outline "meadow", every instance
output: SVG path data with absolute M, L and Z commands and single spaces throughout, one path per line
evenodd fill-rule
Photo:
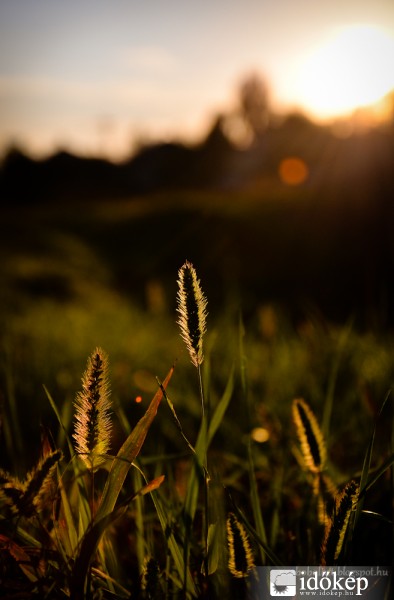
M 121 200 L 4 209 L 1 224 L 1 339 L 0 356 L 1 448 L 0 583 L 7 598 L 99 598 L 246 597 L 255 565 L 333 564 L 360 565 L 391 565 L 393 560 L 393 332 L 370 324 L 381 323 L 379 312 L 351 301 L 363 291 L 355 260 L 361 249 L 341 254 L 341 230 L 327 207 L 330 219 L 317 219 L 312 199 L 295 191 L 260 205 L 260 194 L 176 193 Z M 193 263 L 207 303 L 206 333 L 192 335 L 191 346 L 202 340 L 204 359 L 193 365 L 179 327 L 179 271 L 187 259 Z M 111 437 L 100 449 L 81 450 L 75 429 L 80 393 L 92 409 L 91 422 L 100 414 L 86 382 L 100 382 L 105 370 L 111 402 L 107 417 L 111 424 Z M 352 292 L 345 286 L 348 271 L 353 268 L 354 284 Z

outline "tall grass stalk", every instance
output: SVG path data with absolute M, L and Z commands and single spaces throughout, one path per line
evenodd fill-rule
M 208 576 L 208 544 L 209 522 L 209 479 L 206 442 L 207 438 L 207 413 L 205 405 L 203 382 L 201 367 L 204 359 L 203 346 L 203 338 L 206 331 L 207 302 L 195 269 L 190 261 L 186 261 L 178 271 L 178 303 L 177 310 L 179 314 L 178 323 L 192 363 L 197 368 L 199 389 L 201 404 L 201 433 L 204 446 L 202 469 L 203 469 L 204 487 L 204 545 L 205 549 L 204 558 L 204 568 L 206 576 Z
M 250 398 L 249 389 L 247 367 L 247 359 L 244 346 L 245 328 L 240 315 L 238 327 L 239 365 L 242 396 L 242 403 L 246 408 L 247 414 L 248 442 L 247 446 L 248 454 L 248 469 L 251 503 L 255 526 L 258 535 L 265 545 L 267 545 L 267 538 L 266 529 L 261 508 L 256 477 L 255 454 L 251 436 L 252 426 L 252 417 L 253 411 L 252 402 Z M 266 555 L 262 547 L 259 545 L 261 565 L 266 565 Z

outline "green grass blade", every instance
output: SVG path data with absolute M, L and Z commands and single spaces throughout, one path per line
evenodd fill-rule
M 367 516 L 371 517 L 377 520 L 385 523 L 392 526 L 393 525 L 393 521 L 381 514 L 374 511 L 367 510 L 363 510 L 362 513 L 363 514 Z
M 218 525 L 217 523 L 210 523 L 208 531 L 208 574 L 211 575 L 217 571 L 220 559 L 221 554 L 223 549 L 218 542 L 219 537 L 217 533 Z
M 108 526 L 123 515 L 127 511 L 127 507 L 121 507 L 99 519 L 96 519 L 85 533 L 80 544 L 77 556 L 74 563 L 70 583 L 70 591 L 72 600 L 82 600 L 85 596 L 84 590 L 86 578 L 89 566 L 96 552 L 101 537 Z
M 61 428 L 64 432 L 64 433 L 70 453 L 70 456 L 73 457 L 75 453 L 74 452 L 72 441 L 69 435 L 67 430 L 64 425 L 59 411 L 56 404 L 49 391 L 44 384 L 43 388 L 57 419 Z
M 269 543 L 271 547 L 275 547 L 281 529 L 280 520 L 280 508 L 282 500 L 281 494 L 282 496 L 284 473 L 283 465 L 281 468 L 276 470 L 272 486 L 272 494 L 273 506 L 271 518 L 270 529 L 270 536 Z
M 394 465 L 394 454 L 391 454 L 377 470 L 369 480 L 363 489 L 363 493 L 367 492 L 378 480 L 386 471 L 389 468 L 393 465 Z M 361 492 L 360 495 L 361 497 Z
M 62 548 L 64 545 L 66 553 L 69 557 L 73 556 L 78 544 L 78 537 L 68 496 L 65 489 L 59 472 L 58 471 L 61 506 L 63 513 L 65 525 L 60 531 L 60 526 L 58 521 L 55 521 L 55 526 L 57 529 L 57 535 L 60 536 L 60 541 Z
M 85 481 L 83 476 L 84 470 L 80 468 L 80 463 L 77 456 L 74 451 L 72 441 L 64 424 L 57 406 L 50 393 L 44 385 L 43 387 L 50 404 L 63 431 L 69 449 L 74 476 L 77 483 L 78 489 L 79 528 L 79 534 L 78 539 L 80 539 L 89 526 L 91 518 L 91 512 L 88 500 L 87 499 L 87 491 L 85 485 Z M 67 511 L 66 504 L 67 500 L 65 494 L 63 494 L 64 506 Z M 70 539 L 72 546 L 74 542 Z
M 133 496 L 127 499 L 118 507 L 110 513 L 99 519 L 96 517 L 95 521 L 91 523 L 89 527 L 84 533 L 78 548 L 78 552 L 73 567 L 70 583 L 71 596 L 74 600 L 78 600 L 84 598 L 84 592 L 85 582 L 90 564 L 98 548 L 101 539 L 107 527 L 126 514 L 129 504 L 136 498 L 158 488 L 165 477 L 159 477 L 145 485 Z M 112 557 L 106 556 L 105 551 L 102 555 L 103 563 L 107 562 Z M 107 549 L 111 548 L 112 553 L 112 545 L 107 541 L 105 545 Z M 115 559 L 111 563 L 116 564 Z
M 24 541 L 26 545 L 30 546 L 37 549 L 42 548 L 42 542 L 27 531 L 25 528 L 18 524 L 15 529 L 15 532 L 20 539 Z M 0 523 L 8 524 L 9 522 L 7 518 L 0 513 Z
M 199 479 L 204 477 L 204 467 L 205 455 L 212 441 L 214 436 L 222 421 L 231 399 L 234 386 L 234 368 L 232 370 L 223 394 L 216 407 L 213 413 L 212 418 L 207 431 L 206 430 L 205 419 L 201 424 L 195 448 L 195 455 L 196 459 L 194 464 L 194 468 L 191 470 L 185 503 L 185 513 L 189 521 L 193 522 L 197 506 L 197 502 L 199 490 Z
M 135 549 L 140 573 L 142 570 L 146 553 L 145 529 L 144 524 L 144 500 L 141 494 L 137 494 L 135 501 L 135 534 L 136 538 L 135 545 Z M 141 474 L 138 469 L 133 469 L 133 477 L 134 489 L 140 489 L 142 486 L 142 479 Z
M 145 414 L 139 421 L 126 440 L 120 449 L 112 464 L 110 471 L 108 475 L 97 514 L 97 520 L 101 519 L 106 515 L 111 513 L 114 508 L 129 470 L 133 462 L 139 453 L 145 440 L 148 430 L 154 419 L 163 396 L 162 388 L 159 388 L 152 400 Z M 165 390 L 172 376 L 174 368 L 172 367 L 166 377 L 162 385 Z
M 174 405 L 169 397 L 165 391 L 159 379 L 158 382 L 166 400 L 168 406 L 170 410 L 176 426 L 178 429 L 182 437 L 193 454 L 195 454 L 195 450 L 191 443 L 188 439 L 184 432 L 182 425 L 177 415 Z
M 377 417 L 375 421 L 370 441 L 367 448 L 363 462 L 363 466 L 361 474 L 359 487 L 360 491 L 359 500 L 357 504 L 356 513 L 355 518 L 353 524 L 353 528 L 355 527 L 360 515 L 363 508 L 364 501 L 366 489 L 368 484 L 369 474 L 371 465 L 373 450 L 377 427 L 378 422 L 389 399 L 391 392 L 389 392 L 386 396 L 383 402 Z
M 151 496 L 160 522 L 162 529 L 167 541 L 168 547 L 181 581 L 184 579 L 184 575 L 186 571 L 186 590 L 191 596 L 196 597 L 198 596 L 197 590 L 189 571 L 185 566 L 183 555 L 183 549 L 181 549 L 176 540 L 172 530 L 171 523 L 167 518 L 167 514 L 162 505 L 159 495 L 153 492 Z
M 322 430 L 323 438 L 327 441 L 329 438 L 329 432 L 334 400 L 335 388 L 338 376 L 340 365 L 345 347 L 352 329 L 353 324 L 353 320 L 351 320 L 347 327 L 341 332 L 336 355 L 330 372 L 327 392 L 324 405 L 321 430 Z
M 255 474 L 255 468 L 252 445 L 251 441 L 249 438 L 248 449 L 248 462 L 249 472 L 250 494 L 251 503 L 254 520 L 257 534 L 266 546 L 268 545 L 267 537 L 261 507 L 257 486 Z M 263 565 L 265 565 L 266 554 L 260 545 L 260 557 Z
M 5 355 L 1 365 L 5 381 L 5 397 L 6 401 L 5 414 L 7 415 L 2 424 L 3 434 L 5 438 L 6 446 L 9 451 L 9 455 L 15 459 L 17 465 L 25 453 L 24 439 L 22 433 L 20 417 L 18 413 L 15 389 L 15 380 L 13 375 L 11 361 L 11 353 L 7 343 L 4 347 Z
M 208 427 L 207 441 L 208 447 L 211 443 L 214 436 L 220 425 L 221 424 L 230 402 L 232 395 L 234 387 L 234 368 L 233 368 L 228 379 L 225 390 L 214 411 Z

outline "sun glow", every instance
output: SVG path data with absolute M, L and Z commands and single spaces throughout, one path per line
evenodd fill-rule
M 351 112 L 360 107 L 364 107 L 378 102 L 394 88 L 394 37 L 382 29 L 370 26 L 356 26 L 342 28 L 332 37 L 307 58 L 302 67 L 298 83 L 298 95 L 301 103 L 309 111 L 319 117 L 330 117 Z

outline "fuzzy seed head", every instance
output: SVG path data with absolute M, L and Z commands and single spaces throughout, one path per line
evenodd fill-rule
M 160 570 L 158 562 L 154 558 L 147 556 L 144 560 L 142 576 L 141 585 L 142 588 L 145 592 L 147 598 L 155 598 L 157 595 L 159 583 L 160 574 Z
M 82 389 L 77 395 L 75 402 L 75 428 L 73 436 L 75 443 L 76 452 L 90 469 L 94 470 L 104 463 L 110 446 L 111 428 L 110 409 L 111 405 L 108 378 L 108 357 L 101 348 L 97 348 L 88 359 L 87 367 L 82 378 Z
M 204 358 L 203 353 L 203 337 L 206 331 L 207 301 L 202 291 L 199 279 L 193 266 L 190 262 L 186 261 L 178 273 L 178 279 L 177 310 L 179 314 L 178 323 L 180 327 L 182 337 L 185 342 L 187 348 L 193 365 L 197 367 L 202 364 Z
M 322 565 L 332 565 L 337 561 L 341 552 L 343 545 L 352 510 L 354 510 L 357 504 L 359 493 L 359 487 L 353 479 L 347 484 L 342 493 L 337 496 L 333 513 L 331 518 L 326 527 L 324 541 L 322 547 L 322 554 L 321 561 Z
M 327 455 L 326 448 L 321 430 L 314 414 L 306 402 L 302 399 L 295 399 L 293 402 L 293 417 L 301 447 L 306 467 L 313 473 L 319 473 L 325 468 Z
M 4 499 L 14 515 L 23 516 L 28 518 L 44 510 L 50 495 L 54 471 L 58 463 L 62 458 L 62 453 L 59 449 L 44 456 L 34 468 L 30 472 L 24 482 L 20 481 L 16 478 L 2 472 L 0 478 L 0 499 Z
M 231 574 L 237 578 L 245 578 L 254 567 L 254 562 L 251 548 L 248 536 L 244 526 L 233 513 L 229 513 L 227 520 L 227 535 L 229 555 L 228 567 Z

